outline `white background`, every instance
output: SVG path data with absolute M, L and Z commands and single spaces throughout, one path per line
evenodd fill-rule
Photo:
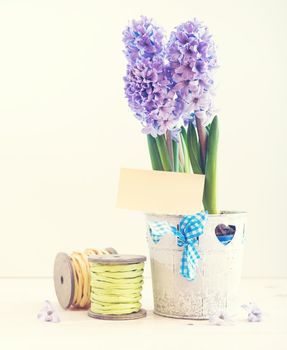
M 69 252 L 88 247 L 114 246 L 121 252 L 147 254 L 143 214 L 115 209 L 118 176 L 120 166 L 150 168 L 145 137 L 140 132 L 140 126 L 129 109 L 123 93 L 123 78 L 126 62 L 123 54 L 122 31 L 129 21 L 143 14 L 152 17 L 169 32 L 175 26 L 194 17 L 201 19 L 209 26 L 217 43 L 220 67 L 217 77 L 217 105 L 219 109 L 221 133 L 219 169 L 219 187 L 220 207 L 224 209 L 244 209 L 249 212 L 248 239 L 246 248 L 244 276 L 287 277 L 287 260 L 286 255 L 287 239 L 286 216 L 287 172 L 286 159 L 287 93 L 286 2 L 277 0 L 267 1 L 189 0 L 163 1 L 78 1 L 46 0 L 30 1 L 0 0 L 0 231 L 1 237 L 0 276 L 51 276 L 54 256 L 59 251 Z

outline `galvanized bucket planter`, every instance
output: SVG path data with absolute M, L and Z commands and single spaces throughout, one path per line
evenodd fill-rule
M 211 316 L 223 311 L 233 314 L 238 310 L 238 298 L 241 273 L 246 217 L 246 212 L 223 212 L 217 215 L 209 215 L 204 232 L 198 239 L 198 250 L 201 257 L 197 267 L 196 278 L 192 281 L 188 281 L 180 275 L 180 266 L 183 248 L 177 246 L 177 238 L 171 234 L 167 234 L 161 238 L 160 243 L 154 243 L 150 236 L 149 225 L 147 234 L 150 252 L 154 301 L 154 312 L 160 315 L 170 317 L 192 319 L 207 319 Z M 231 241 L 227 244 L 221 243 L 215 233 L 215 228 L 221 224 L 235 228 L 235 233 Z M 178 225 L 183 216 L 169 216 L 146 214 L 147 224 L 151 221 L 165 221 L 174 226 Z

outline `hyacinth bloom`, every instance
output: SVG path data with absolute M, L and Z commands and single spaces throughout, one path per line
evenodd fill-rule
M 162 29 L 154 24 L 152 20 L 142 16 L 140 20 L 136 21 L 132 21 L 131 25 L 126 28 L 123 33 L 123 39 L 125 46 L 125 53 L 129 63 L 134 63 L 138 60 L 148 58 L 152 60 L 155 58 L 162 57 L 164 56 L 164 48 L 163 41 L 164 37 Z
M 175 101 L 168 96 L 168 86 L 169 82 L 166 78 L 164 70 L 165 70 L 163 62 L 161 58 L 155 58 L 152 60 L 146 58 L 141 60 L 136 61 L 133 65 L 128 65 L 127 74 L 125 78 L 125 94 L 128 99 L 129 105 L 134 112 L 136 116 L 141 122 L 143 126 L 143 132 L 154 136 L 161 135 L 165 133 L 168 129 L 172 129 L 177 121 L 173 113 Z
M 193 116 L 201 120 L 204 125 L 209 124 L 213 116 L 213 100 L 212 96 L 213 78 L 213 72 L 217 65 L 217 62 L 214 42 L 206 26 L 196 20 L 185 23 L 179 26 L 172 32 L 167 47 L 167 56 L 170 63 L 171 73 L 171 78 L 173 85 L 173 89 L 176 93 L 179 100 L 182 101 L 182 110 L 178 112 L 184 120 L 189 119 Z
M 127 72 L 125 78 L 125 93 L 130 107 L 143 125 L 143 132 L 155 136 L 165 134 L 167 130 L 171 130 L 176 124 L 178 119 L 173 112 L 175 103 L 174 98 L 174 93 L 170 91 L 170 83 L 166 77 L 165 50 L 163 40 L 163 31 L 149 19 L 143 17 L 138 21 L 133 21 L 131 26 L 127 27 L 123 34 L 125 46 L 125 53 L 128 61 Z
M 123 39 L 125 46 L 125 53 L 127 60 L 127 70 L 124 78 L 125 86 L 125 93 L 130 107 L 141 124 L 143 133 L 147 134 L 148 144 L 153 170 L 190 172 L 192 168 L 194 173 L 206 174 L 206 178 L 203 202 L 206 210 L 216 214 L 216 164 L 218 133 L 218 118 L 214 117 L 213 104 L 213 72 L 217 65 L 215 46 L 214 42 L 206 26 L 196 20 L 186 22 L 177 27 L 172 32 L 168 41 L 165 41 L 163 30 L 150 19 L 142 16 L 139 21 L 134 21 L 123 31 Z

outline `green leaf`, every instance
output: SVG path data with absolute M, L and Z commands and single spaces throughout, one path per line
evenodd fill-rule
M 152 135 L 147 135 L 148 146 L 151 162 L 153 170 L 163 170 L 163 167 L 161 161 L 159 152 L 157 147 L 156 140 Z
M 181 126 L 181 134 L 183 137 L 186 143 L 187 143 L 187 135 L 186 130 L 184 126 Z
M 187 136 L 187 147 L 189 156 L 193 171 L 196 174 L 202 174 L 204 173 L 201 167 L 200 148 L 200 147 L 197 134 L 196 129 L 192 122 L 189 122 Z
M 163 170 L 168 171 L 172 171 L 172 167 L 171 162 L 168 151 L 166 140 L 164 135 L 160 135 L 156 137 L 156 142 L 157 146 L 160 156 L 161 161 L 163 168 Z
M 207 125 L 206 124 L 206 128 L 205 126 L 207 133 L 209 133 L 211 125 L 211 123 Z
M 217 214 L 217 200 L 216 196 L 217 192 L 217 185 L 216 181 L 217 173 L 217 159 L 218 141 L 219 135 L 218 118 L 219 117 L 215 116 L 211 124 L 207 144 L 206 162 L 205 177 L 205 184 L 204 189 L 203 202 L 205 210 L 207 210 L 209 214 Z

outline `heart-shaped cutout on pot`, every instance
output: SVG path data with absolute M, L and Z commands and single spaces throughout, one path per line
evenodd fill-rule
M 236 230 L 236 226 L 234 225 L 232 225 L 218 224 L 215 229 L 215 232 L 216 236 L 220 243 L 221 243 L 224 245 L 226 245 L 230 243 L 234 237 Z

